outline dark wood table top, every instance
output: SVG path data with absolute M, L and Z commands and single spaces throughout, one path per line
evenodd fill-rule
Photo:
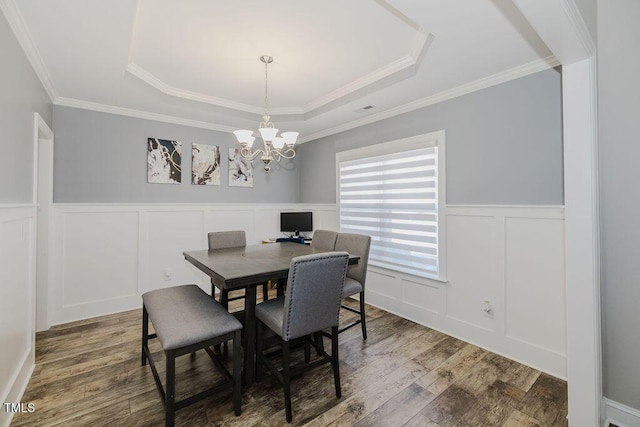
M 185 259 L 191 263 L 211 277 L 215 277 L 224 282 L 223 287 L 229 290 L 238 289 L 272 280 L 287 279 L 291 259 L 298 256 L 324 252 L 307 245 L 289 242 L 249 245 L 244 247 L 209 250 L 200 250 L 184 252 Z M 360 258 L 355 255 L 350 255 L 349 264 L 356 264 Z

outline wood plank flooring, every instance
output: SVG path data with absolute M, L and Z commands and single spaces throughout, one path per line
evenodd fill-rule
M 364 343 L 358 326 L 340 335 L 342 399 L 335 399 L 331 370 L 328 364 L 308 372 L 292 381 L 293 409 L 293 425 L 324 426 L 565 426 L 567 410 L 566 383 L 543 373 L 439 332 L 368 306 L 368 340 Z M 163 408 L 149 368 L 140 366 L 141 310 L 136 310 L 57 326 L 36 335 L 36 368 L 22 400 L 35 404 L 36 412 L 16 414 L 11 425 L 66 426 L 163 426 Z M 177 412 L 177 426 L 285 426 L 284 400 L 279 383 L 267 373 L 262 382 L 243 391 L 242 416 L 233 416 L 230 393 L 221 393 Z M 185 356 L 177 360 L 177 398 L 205 389 L 219 378 L 207 355 L 201 351 L 195 357 Z M 154 339 L 151 348 L 162 378 L 164 364 L 159 344 Z M 349 321 L 353 315 L 342 309 L 343 321 Z

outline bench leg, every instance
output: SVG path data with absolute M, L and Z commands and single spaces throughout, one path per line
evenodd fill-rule
M 142 333 L 142 337 L 141 360 L 141 365 L 145 367 L 147 360 L 145 349 L 148 347 L 148 313 L 143 303 L 143 310 Z
M 166 360 L 166 389 L 165 412 L 165 427 L 173 427 L 175 423 L 175 352 L 171 350 L 165 352 Z
M 241 375 L 241 359 L 242 355 L 241 344 L 241 332 L 239 329 L 235 334 L 233 342 L 233 400 L 234 412 L 237 417 L 241 414 L 241 386 L 242 382 Z
M 263 374 L 263 364 L 262 359 L 264 326 L 261 320 L 256 319 L 256 331 L 257 329 L 256 338 L 256 381 L 261 383 Z

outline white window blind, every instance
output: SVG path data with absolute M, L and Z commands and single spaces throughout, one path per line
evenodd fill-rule
M 434 146 L 372 157 L 341 161 L 339 167 L 340 227 L 342 231 L 371 235 L 372 239 L 369 264 L 424 277 L 438 276 L 438 147 Z

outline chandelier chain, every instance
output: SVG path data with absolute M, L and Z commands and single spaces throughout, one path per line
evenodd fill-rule
M 265 61 L 265 95 L 264 99 L 265 109 L 265 116 L 268 116 L 268 61 Z

